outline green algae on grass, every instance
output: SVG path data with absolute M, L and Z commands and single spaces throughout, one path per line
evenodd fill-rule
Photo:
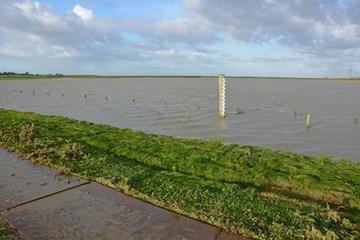
M 73 120 L 62 117 L 50 116 L 0 109 L 0 146 L 15 152 L 30 160 L 57 167 L 61 173 L 71 173 L 84 178 L 95 180 L 146 201 L 217 226 L 225 230 L 260 239 L 304 238 L 309 239 L 353 239 L 360 236 L 360 164 L 347 160 L 332 161 L 325 157 L 319 159 L 287 152 L 283 152 L 252 146 L 225 145 L 219 141 L 186 139 L 180 139 L 168 136 L 162 136 L 86 122 Z

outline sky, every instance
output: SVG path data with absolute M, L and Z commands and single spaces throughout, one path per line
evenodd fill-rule
M 47 74 L 144 75 L 217 75 L 221 73 L 233 76 L 324 77 L 360 77 L 360 0 L 122 0 L 0 0 L 0 72 L 23 72 Z

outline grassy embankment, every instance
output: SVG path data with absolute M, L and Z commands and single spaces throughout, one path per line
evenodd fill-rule
M 260 239 L 351 239 L 360 237 L 360 164 L 345 160 L 334 162 L 325 157 L 321 159 L 251 146 L 225 145 L 218 141 L 184 139 L 148 134 L 128 129 L 122 129 L 59 117 L 0 109 L 0 146 L 16 153 L 29 160 L 56 167 L 59 173 L 70 173 L 88 179 L 94 180 L 146 201 L 217 226 L 229 231 Z

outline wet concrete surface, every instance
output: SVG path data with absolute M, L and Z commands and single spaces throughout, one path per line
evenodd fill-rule
M 86 181 L 70 176 L 56 175 L 56 169 L 43 166 L 39 166 L 18 158 L 15 154 L 10 154 L 3 150 L 0 150 L 0 211 L 23 204 L 24 203 L 71 188 L 77 186 L 87 183 Z
M 237 235 L 226 233 L 217 228 L 146 203 L 94 182 L 90 183 L 73 177 L 55 176 L 56 170 L 41 166 L 31 164 L 12 155 L 0 149 L 0 215 L 30 239 L 130 239 L 163 240 L 173 239 L 177 240 L 198 239 L 234 240 L 243 238 Z

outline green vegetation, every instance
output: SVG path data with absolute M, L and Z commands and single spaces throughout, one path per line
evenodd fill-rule
M 353 239 L 360 238 L 360 164 L 347 160 L 332 161 L 326 157 L 316 159 L 312 157 L 251 146 L 225 145 L 218 141 L 208 140 L 178 139 L 167 136 L 161 136 L 74 120 L 62 117 L 50 116 L 0 109 L 0 146 L 16 153 L 29 160 L 57 167 L 59 173 L 73 174 L 83 178 L 94 180 L 146 201 L 217 226 L 225 230 L 260 239 Z
M 182 76 L 178 75 L 174 76 L 170 76 L 162 75 L 164 76 L 146 75 L 136 76 L 132 75 L 128 76 L 129 75 L 107 75 L 103 76 L 97 75 L 73 75 L 51 74 L 47 74 L 43 75 L 39 74 L 23 74 L 5 75 L 1 75 L 0 73 L 0 80 L 30 80 L 47 79 L 45 80 L 52 79 L 64 79 L 68 78 L 75 79 L 73 78 L 80 79 L 85 79 L 104 78 L 108 79 L 117 78 L 121 79 L 122 78 L 176 78 L 180 79 L 187 78 L 195 78 L 212 77 L 216 77 L 214 76 Z
M 196 75 L 198 76 L 182 75 L 184 76 L 178 75 L 119 75 L 66 75 L 57 73 L 55 74 L 32 74 L 27 72 L 23 73 L 7 72 L 0 72 L 0 80 L 22 80 L 45 79 L 50 79 L 69 78 L 83 79 L 106 78 L 120 78 L 118 79 L 125 78 L 180 78 L 178 79 L 187 78 L 207 78 L 211 77 L 216 78 L 219 76 L 202 76 Z M 352 81 L 356 81 L 356 82 L 360 81 L 360 78 L 318 78 L 296 77 L 273 77 L 251 76 L 226 76 L 226 78 L 263 78 L 268 79 L 287 80 L 291 79 L 292 80 L 331 80 Z
M 23 73 L 9 72 L 0 72 L 0 80 L 18 80 L 39 79 L 48 79 L 69 78 L 87 79 L 100 78 L 169 78 L 167 77 L 176 78 L 198 78 L 207 77 L 205 76 L 182 76 L 178 75 L 174 76 L 166 75 L 143 75 L 139 76 L 129 75 L 102 75 L 104 76 L 98 75 L 66 75 L 57 73 L 55 74 L 32 74 L 28 72 Z
M 55 79 L 64 78 L 63 76 L 49 75 L 34 75 L 30 76 L 14 75 L 9 75 L 3 76 L 5 75 L 0 75 L 0 81 L 3 80 L 37 80 L 42 79 L 46 80 L 51 79 Z
M 17 79 L 41 79 L 56 78 L 65 77 L 63 76 L 65 75 L 56 73 L 57 74 L 32 74 L 27 72 L 23 73 L 7 72 L 0 72 L 0 80 Z
M 0 240 L 21 240 L 26 238 L 24 237 L 1 218 L 0 219 Z

